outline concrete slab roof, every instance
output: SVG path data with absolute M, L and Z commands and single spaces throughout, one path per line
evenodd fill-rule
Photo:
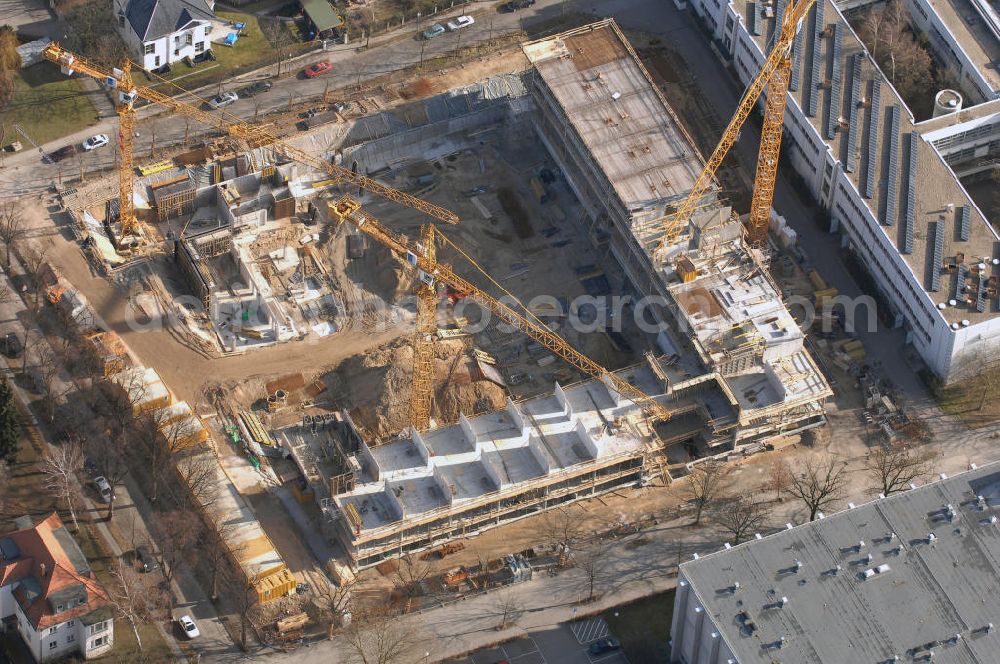
M 638 406 L 627 400 L 616 401 L 603 382 L 591 379 L 565 388 L 556 385 L 555 393 L 515 403 L 509 401 L 507 409 L 470 418 L 462 417 L 461 422 L 418 434 L 411 432 L 383 445 L 362 450 L 361 458 L 368 456 L 367 480 L 350 492 L 333 497 L 341 510 L 352 504 L 361 520 L 361 530 L 374 529 L 501 491 L 523 491 L 518 485 L 562 473 L 578 466 L 645 452 L 651 439 L 636 422 L 646 419 Z M 662 395 L 665 389 L 647 365 L 638 365 L 616 373 L 652 396 Z M 617 422 L 610 432 L 605 425 Z
M 770 664 L 776 660 L 806 664 L 841 662 L 886 662 L 898 655 L 902 661 L 915 661 L 933 647 L 934 662 L 970 664 L 996 661 L 1000 632 L 985 629 L 1000 616 L 1000 525 L 995 521 L 1000 507 L 1000 464 L 994 464 L 866 504 L 683 564 L 680 571 L 741 664 Z M 781 649 L 771 648 L 782 636 L 787 640 Z
M 659 94 L 649 75 L 624 37 L 612 21 L 602 21 L 578 29 L 521 45 L 523 51 L 564 111 L 583 142 L 627 209 L 634 211 L 662 208 L 666 204 L 682 200 L 687 194 L 703 167 L 703 160 L 672 111 Z

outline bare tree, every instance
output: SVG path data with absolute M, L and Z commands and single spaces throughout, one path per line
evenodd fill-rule
M 108 29 L 108 25 L 114 25 L 117 19 L 112 13 L 112 3 L 96 2 L 86 2 L 82 3 L 74 3 L 72 7 L 64 10 L 66 23 L 74 27 L 65 38 L 67 48 L 99 63 L 118 67 L 123 59 L 130 56 L 127 46 L 117 31 Z
M 252 621 L 256 619 L 258 608 L 260 602 L 258 593 L 252 582 L 235 564 L 226 566 L 226 584 L 230 591 L 229 597 L 238 614 L 240 622 L 240 646 L 245 652 L 248 647 L 248 629 Z
M 183 488 L 177 498 L 182 505 L 190 509 L 209 510 L 219 497 L 219 463 L 210 451 L 201 450 L 184 455 L 178 453 L 176 464 L 177 473 Z
M 752 533 L 759 532 L 761 528 L 766 522 L 770 512 L 769 507 L 763 502 L 758 500 L 754 494 L 748 494 L 739 497 L 734 501 L 719 506 L 714 516 L 715 523 L 724 531 L 732 536 L 732 544 L 738 544 L 743 541 Z
M 94 463 L 99 474 L 106 478 L 111 490 L 111 498 L 108 503 L 107 513 L 105 520 L 109 522 L 113 520 L 115 503 L 115 489 L 121 485 L 128 472 L 127 456 L 129 451 L 127 435 L 124 431 L 112 431 L 106 436 L 100 436 L 88 437 L 84 443 L 84 448 L 90 458 Z
M 38 360 L 35 370 L 35 383 L 42 398 L 42 403 L 46 419 L 50 424 L 54 422 L 57 405 L 73 388 L 72 383 L 62 380 L 61 375 L 63 368 L 63 364 L 61 360 L 51 348 L 43 345 L 37 354 Z
M 211 509 L 206 512 L 209 523 L 207 528 L 201 529 L 199 537 L 199 552 L 203 559 L 208 563 L 211 580 L 211 599 L 218 599 L 220 578 L 225 576 L 225 568 L 228 562 L 239 557 L 242 552 L 233 542 L 233 537 L 240 523 L 230 515 L 215 509 Z
M 0 240 L 3 241 L 5 249 L 5 267 L 9 269 L 11 262 L 11 254 L 14 246 L 26 233 L 26 229 L 20 208 L 17 203 L 12 201 L 0 205 Z
M 723 463 L 715 460 L 710 460 L 695 466 L 691 472 L 686 489 L 689 500 L 694 504 L 696 510 L 693 525 L 699 525 L 704 509 L 708 506 L 722 494 L 725 488 L 725 483 L 730 471 Z
M 585 524 L 586 514 L 579 506 L 569 505 L 562 505 L 545 511 L 539 520 L 539 539 L 556 544 L 560 552 L 560 563 L 564 563 L 566 552 L 588 531 Z
M 157 535 L 158 547 L 152 547 L 165 579 L 168 583 L 172 582 L 178 565 L 193 560 L 196 553 L 197 528 L 192 525 L 198 523 L 198 516 L 188 511 L 179 510 L 175 511 L 157 513 L 153 521 L 153 525 Z
M 46 487 L 56 495 L 65 505 L 70 514 L 75 530 L 79 530 L 75 504 L 79 494 L 76 473 L 83 468 L 84 457 L 82 444 L 78 438 L 70 437 L 50 451 L 44 458 L 39 468 L 46 479 Z
M 335 630 L 344 624 L 344 617 L 350 613 L 353 601 L 353 590 L 358 582 L 358 577 L 354 576 L 349 579 L 344 580 L 338 585 L 328 584 L 323 587 L 315 589 L 313 604 L 319 614 L 318 623 L 326 625 L 328 639 L 332 638 Z
M 28 246 L 20 251 L 21 265 L 24 271 L 24 285 L 31 296 L 31 301 L 26 303 L 33 314 L 37 313 L 41 303 L 41 295 L 47 286 L 55 284 L 48 283 L 54 281 L 54 276 L 46 258 L 46 254 L 32 246 Z
M 870 454 L 865 465 L 866 472 L 875 484 L 878 491 L 885 496 L 904 490 L 916 480 L 930 474 L 935 453 L 931 450 L 919 450 L 907 447 L 894 447 L 879 445 Z
M 157 502 L 159 488 L 164 476 L 174 469 L 173 458 L 185 448 L 187 431 L 185 419 L 176 419 L 167 409 L 159 409 L 136 417 L 133 425 L 136 448 L 140 453 L 142 462 L 148 464 L 148 477 L 149 485 L 148 496 L 151 502 Z
M 846 462 L 838 461 L 831 457 L 819 458 L 810 457 L 796 467 L 792 474 L 792 479 L 788 490 L 791 495 L 803 502 L 809 511 L 810 521 L 815 519 L 818 513 L 833 503 L 843 498 L 846 482 Z
M 429 563 L 412 555 L 400 559 L 396 572 L 396 580 L 397 586 L 406 599 L 405 611 L 408 612 L 414 598 L 423 594 L 422 583 L 430 576 L 431 568 Z
M 582 571 L 585 575 L 587 594 L 585 601 L 592 601 L 598 597 L 609 577 L 613 560 L 609 545 L 599 541 L 595 541 L 582 548 L 573 551 L 573 559 L 574 567 Z
M 767 488 L 776 492 L 776 501 L 782 502 L 782 492 L 787 491 L 792 481 L 792 475 L 790 467 L 787 461 L 783 459 L 778 459 L 771 462 L 768 472 Z
M 495 614 L 498 620 L 496 627 L 496 631 L 501 631 L 516 624 L 524 614 L 525 608 L 524 603 L 514 594 L 510 588 L 503 588 L 491 594 Z
M 910 26 L 909 17 L 901 0 L 891 0 L 883 6 L 869 10 L 862 21 L 860 29 L 860 36 L 881 68 L 887 73 L 894 86 L 905 97 L 910 97 L 934 86 L 930 55 L 918 42 Z
M 127 621 L 132 628 L 140 651 L 144 648 L 138 629 L 138 625 L 163 618 L 166 603 L 165 594 L 158 588 L 153 576 L 141 574 L 119 559 L 115 561 L 110 571 L 114 583 L 107 589 L 118 616 Z
M 261 17 L 259 21 L 262 34 L 275 53 L 276 63 L 276 77 L 281 77 L 281 65 L 290 45 L 294 42 L 295 38 L 291 31 L 280 19 L 265 17 Z
M 396 664 L 404 660 L 415 635 L 414 630 L 405 619 L 382 607 L 378 607 L 359 613 L 343 631 L 344 654 L 350 664 Z

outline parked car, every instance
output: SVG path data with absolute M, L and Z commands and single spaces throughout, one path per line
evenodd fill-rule
M 52 163 L 59 162 L 67 158 L 75 153 L 75 148 L 71 145 L 67 145 L 44 156 Z
M 473 25 L 475 21 L 473 17 L 468 15 L 462 15 L 447 23 L 447 30 L 454 31 Z
M 589 653 L 593 655 L 598 655 L 613 651 L 620 649 L 620 643 L 615 639 L 611 637 L 604 637 L 592 643 L 589 647 Z
M 109 137 L 105 134 L 97 134 L 87 139 L 83 142 L 82 146 L 85 151 L 90 151 L 104 146 L 109 143 Z
M 110 503 L 113 498 L 113 493 L 110 485 L 107 479 L 103 476 L 99 476 L 94 479 L 94 483 L 103 502 Z
M 307 78 L 313 78 L 319 76 L 332 70 L 333 66 L 329 61 L 321 61 L 311 65 L 304 70 L 304 76 Z
M 499 12 L 512 12 L 530 7 L 535 4 L 535 0 L 512 0 L 503 4 L 499 8 Z
M 429 28 L 421 33 L 422 38 L 426 40 L 432 39 L 441 35 L 445 33 L 446 31 L 445 27 L 440 24 L 436 23 Z
M 258 81 L 242 89 L 238 93 L 240 97 L 251 97 L 269 91 L 272 87 L 273 84 L 269 81 Z
M 187 615 L 184 615 L 178 618 L 178 622 L 188 639 L 193 639 L 200 636 L 200 632 L 191 617 Z
M 18 335 L 13 332 L 9 332 L 3 338 L 3 350 L 4 354 L 11 358 L 15 358 L 19 357 L 23 351 L 23 345 Z
M 145 573 L 152 572 L 159 568 L 159 566 L 148 545 L 141 545 L 136 548 L 136 557 L 141 571 Z
M 209 100 L 208 105 L 213 109 L 219 109 L 229 105 L 237 101 L 240 97 L 234 92 L 225 92 Z

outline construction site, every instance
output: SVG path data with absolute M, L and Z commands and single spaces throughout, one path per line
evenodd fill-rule
M 605 20 L 521 45 L 500 70 L 453 88 L 325 109 L 280 137 L 222 112 L 208 113 L 132 83 L 127 69 L 108 73 L 53 44 L 44 54 L 65 72 L 116 80 L 124 132 L 137 99 L 155 103 L 219 129 L 219 137 L 158 162 L 136 167 L 124 142 L 119 177 L 93 181 L 61 195 L 76 237 L 92 269 L 129 293 L 131 306 L 168 327 L 171 341 L 196 350 L 208 368 L 237 356 L 263 356 L 269 347 L 304 348 L 299 363 L 229 379 L 205 370 L 209 382 L 185 384 L 184 370 L 128 350 L 134 332 L 115 335 L 94 311 L 86 327 L 105 374 L 122 385 L 135 409 L 162 412 L 164 435 L 179 467 L 209 463 L 224 500 L 203 508 L 210 519 L 222 508 L 240 516 L 231 552 L 263 602 L 288 594 L 298 583 L 264 500 L 288 511 L 319 566 L 337 578 L 413 552 L 428 550 L 561 505 L 629 487 L 670 484 L 707 459 L 732 459 L 797 442 L 803 431 L 825 425 L 824 402 L 834 394 L 796 319 L 782 301 L 794 267 L 776 281 L 769 263 L 794 237 L 769 209 L 774 179 L 757 186 L 751 211 L 735 210 L 723 195 L 714 174 L 781 57 L 763 68 L 757 92 L 736 115 L 715 155 L 702 155 L 617 24 Z M 55 302 L 71 296 L 85 304 L 88 294 L 54 272 Z M 334 360 L 311 350 L 338 344 L 360 350 Z M 295 500 L 279 500 L 275 491 L 288 489 Z M 789 12 L 789 41 L 797 17 Z

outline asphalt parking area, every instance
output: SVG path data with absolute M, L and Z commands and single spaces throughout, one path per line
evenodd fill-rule
M 503 661 L 513 664 L 630 664 L 621 651 L 615 651 L 598 655 L 590 655 L 589 645 L 599 638 L 611 635 L 605 622 L 600 618 L 592 618 L 533 631 L 527 636 L 507 642 L 497 647 L 478 651 L 467 657 L 459 660 L 451 660 L 450 664 L 496 664 Z

